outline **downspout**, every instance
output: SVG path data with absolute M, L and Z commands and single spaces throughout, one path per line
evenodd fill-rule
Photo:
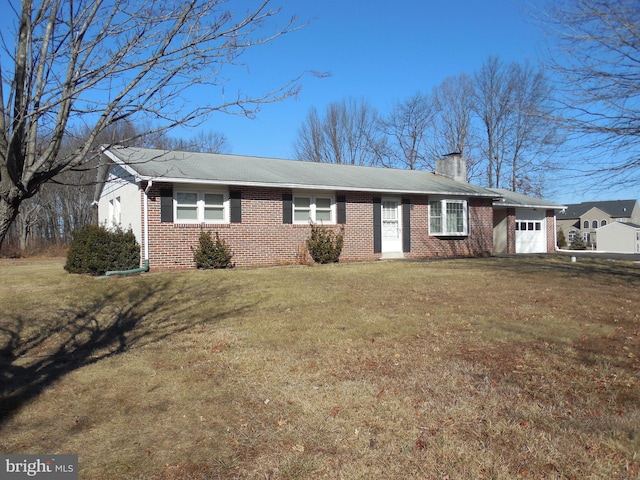
M 143 202 L 143 233 L 144 255 L 144 266 L 142 267 L 129 270 L 113 271 L 109 271 L 105 273 L 105 278 L 114 275 L 129 275 L 148 272 L 149 270 L 149 246 L 148 223 L 148 192 L 154 182 L 150 179 L 144 191 Z
M 149 261 L 147 258 L 145 261 L 145 266 L 139 268 L 128 270 L 114 271 L 110 271 L 106 272 L 104 276 L 107 277 L 114 275 L 129 275 L 148 272 L 149 270 Z
M 148 192 L 153 184 L 153 180 L 149 179 L 146 187 L 144 191 L 143 204 L 143 217 L 144 215 L 143 227 L 144 233 L 143 231 L 144 252 L 145 250 L 144 256 L 147 267 L 149 264 L 149 235 L 148 228 L 149 230 L 148 209 Z
M 553 218 L 554 222 L 553 221 L 554 233 L 554 249 L 555 251 L 559 251 L 560 249 L 558 245 L 557 236 L 557 220 L 555 211 L 554 209 L 554 214 Z

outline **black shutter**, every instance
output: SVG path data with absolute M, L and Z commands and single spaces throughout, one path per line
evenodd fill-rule
M 161 222 L 173 222 L 173 192 L 172 188 L 160 188 L 161 214 Z
M 242 219 L 241 200 L 241 191 L 230 191 L 230 219 L 231 223 L 241 223 Z
M 410 199 L 402 199 L 403 231 L 402 233 L 403 237 L 403 252 L 411 252 L 411 227 L 410 223 L 411 213 L 411 207 L 412 207 Z
M 283 223 L 288 224 L 293 224 L 292 199 L 292 193 L 283 193 L 282 197 L 283 205 Z
M 373 200 L 373 223 L 374 245 L 374 253 L 380 253 L 382 249 L 382 209 L 381 198 L 375 197 Z
M 342 195 L 343 196 L 337 196 L 337 223 L 340 224 L 346 224 L 346 196 Z

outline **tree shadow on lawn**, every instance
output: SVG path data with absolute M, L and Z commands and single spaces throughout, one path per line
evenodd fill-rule
M 22 405 L 34 398 L 66 374 L 114 355 L 125 352 L 133 347 L 154 343 L 200 324 L 218 323 L 225 318 L 240 314 L 253 306 L 245 302 L 239 305 L 225 305 L 225 300 L 231 292 L 231 288 L 212 286 L 208 281 L 206 285 L 177 285 L 176 281 L 166 276 L 160 276 L 134 284 L 130 283 L 122 290 L 104 294 L 99 298 L 86 304 L 73 306 L 58 312 L 52 312 L 50 318 L 44 320 L 23 315 L 11 320 L 12 325 L 0 325 L 0 430 Z M 201 303 L 204 296 L 216 298 L 216 311 L 203 312 Z
M 625 261 L 618 261 L 602 259 L 580 258 L 573 263 L 568 255 L 556 255 L 542 254 L 544 255 L 500 256 L 492 259 L 492 265 L 499 269 L 503 269 L 527 274 L 552 273 L 559 273 L 571 278 L 575 277 L 594 278 L 599 276 L 612 278 L 635 285 L 640 285 L 640 265 Z

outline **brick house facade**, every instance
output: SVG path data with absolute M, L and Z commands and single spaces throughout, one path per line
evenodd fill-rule
M 401 170 L 210 154 L 197 154 L 122 147 L 105 148 L 106 161 L 101 169 L 96 199 L 101 223 L 132 229 L 141 245 L 143 259 L 148 259 L 151 270 L 195 268 L 194 254 L 202 229 L 217 235 L 227 243 L 233 254 L 232 262 L 241 267 L 303 264 L 311 262 L 306 246 L 314 222 L 343 234 L 344 244 L 340 261 L 367 261 L 388 258 L 420 259 L 487 255 L 494 254 L 496 201 L 502 198 L 501 194 L 432 172 Z M 510 253 L 517 251 L 517 241 L 518 209 L 509 207 L 513 211 L 507 215 L 506 231 Z
M 201 229 L 216 233 L 229 245 L 234 255 L 232 260 L 238 266 L 265 266 L 302 264 L 312 262 L 305 246 L 311 231 L 311 226 L 283 222 L 282 195 L 292 190 L 254 187 L 239 187 L 241 202 L 241 221 L 215 225 L 184 224 L 161 221 L 161 190 L 171 188 L 172 184 L 154 183 L 148 192 L 149 258 L 151 268 L 160 270 L 194 268 L 193 249 L 197 247 Z M 403 207 L 410 210 L 410 250 L 402 252 L 404 258 L 431 258 L 461 256 L 473 256 L 490 253 L 493 247 L 492 226 L 492 204 L 490 199 L 473 199 L 469 201 L 470 232 L 468 236 L 449 238 L 430 236 L 428 229 L 428 196 L 403 196 Z M 382 252 L 374 252 L 373 209 L 375 194 L 368 192 L 345 192 L 346 223 L 327 226 L 344 235 L 344 245 L 340 262 L 377 260 L 384 256 Z M 147 185 L 143 183 L 140 191 L 142 196 Z

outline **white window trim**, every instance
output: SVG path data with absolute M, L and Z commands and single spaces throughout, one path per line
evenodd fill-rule
M 429 235 L 434 236 L 452 237 L 459 236 L 468 236 L 470 231 L 468 201 L 464 199 L 438 198 L 429 198 L 429 216 L 428 220 L 429 230 Z M 448 232 L 445 230 L 447 225 L 447 215 L 446 206 L 451 203 L 462 204 L 463 206 L 463 224 L 464 232 Z M 443 228 L 443 232 L 433 232 L 431 229 L 431 206 L 432 202 L 440 202 L 441 208 L 441 224 Z
M 109 200 L 109 210 L 108 214 L 109 218 L 109 223 L 111 227 L 119 227 L 121 224 L 121 197 L 117 196 Z
M 173 207 L 174 224 L 230 224 L 230 207 L 229 192 L 225 190 L 209 189 L 181 188 L 178 189 L 174 188 Z M 179 193 L 184 193 L 197 194 L 197 201 L 196 205 L 197 211 L 197 219 L 178 219 L 178 204 L 177 197 Z M 205 194 L 214 194 L 223 195 L 223 220 L 205 220 L 204 216 L 205 208 L 205 201 L 204 203 Z
M 335 194 L 332 192 L 320 192 L 298 191 L 294 191 L 292 198 L 292 218 L 294 224 L 303 225 L 315 224 L 324 225 L 335 225 L 337 222 L 337 210 Z M 297 220 L 295 219 L 296 207 L 296 197 L 310 198 L 310 219 L 303 221 Z M 330 220 L 326 221 L 322 220 L 318 221 L 316 217 L 316 198 L 325 198 L 330 199 L 331 203 L 330 210 Z
M 515 231 L 541 231 L 543 230 L 542 226 L 543 220 L 516 220 L 515 225 Z

